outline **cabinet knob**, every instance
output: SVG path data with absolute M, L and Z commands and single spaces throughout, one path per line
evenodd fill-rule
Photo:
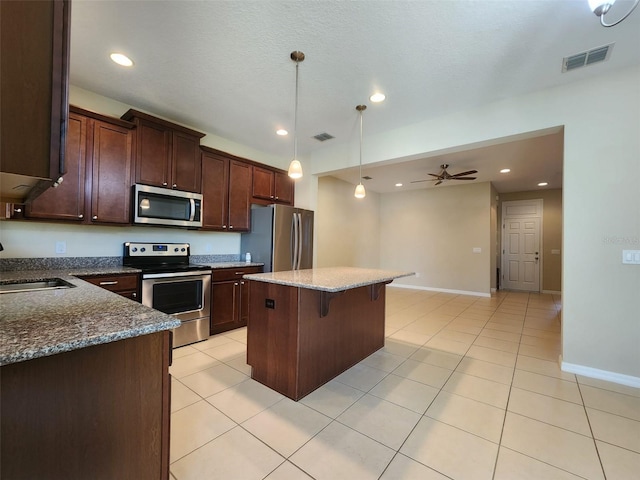
M 132 295 L 132 298 L 137 298 L 137 294 L 138 293 L 134 292 L 130 295 Z
M 97 214 L 96 216 L 95 214 L 92 218 L 92 220 L 97 220 L 98 218 Z
M 177 188 L 177 184 L 174 183 L 172 186 L 173 189 L 176 189 Z
M 22 211 L 22 209 L 20 208 L 15 208 L 14 211 L 16 213 L 21 213 Z
M 233 226 L 231 225 L 230 224 L 229 229 L 233 229 Z
M 277 200 L 280 198 L 277 196 L 274 198 Z
M 83 219 L 84 217 L 84 215 L 83 214 L 79 214 L 78 217 L 79 219 Z
M 164 183 L 161 185 L 166 186 L 169 184 L 167 182 L 162 182 Z
M 227 228 L 227 225 L 223 225 L 222 228 L 225 229 Z
M 235 282 L 234 285 L 237 286 L 240 284 L 237 282 Z

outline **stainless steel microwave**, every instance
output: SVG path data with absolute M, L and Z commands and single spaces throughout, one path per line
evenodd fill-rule
M 175 190 L 145 185 L 137 184 L 133 187 L 134 193 L 133 198 L 134 224 L 173 226 L 195 228 L 202 226 L 202 194 Z

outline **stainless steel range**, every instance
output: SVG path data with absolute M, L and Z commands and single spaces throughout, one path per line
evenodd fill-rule
M 174 316 L 181 320 L 182 325 L 174 330 L 173 346 L 178 347 L 209 338 L 210 328 L 211 294 L 211 267 L 189 264 L 190 245 L 186 243 L 149 243 L 127 242 L 124 246 L 123 265 L 142 269 L 142 304 Z

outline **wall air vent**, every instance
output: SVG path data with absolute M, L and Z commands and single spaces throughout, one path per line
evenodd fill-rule
M 314 136 L 315 139 L 321 142 L 335 138 L 335 137 L 325 132 L 326 133 L 321 133 Z
M 578 68 L 607 60 L 609 57 L 614 44 L 611 44 L 599 47 L 567 57 L 563 58 L 562 72 L 566 72 Z

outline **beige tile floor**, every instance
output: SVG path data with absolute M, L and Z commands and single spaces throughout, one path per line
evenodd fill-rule
M 488 298 L 419 291 L 391 287 L 387 289 L 386 346 L 297 403 L 250 379 L 250 367 L 245 364 L 246 329 L 238 329 L 174 351 L 172 375 L 171 475 L 174 480 L 205 479 L 242 480 L 315 479 L 319 480 L 412 479 L 498 480 L 585 479 L 631 480 L 640 473 L 640 390 L 561 372 L 557 364 L 560 351 L 560 298 L 554 295 L 499 292 Z

